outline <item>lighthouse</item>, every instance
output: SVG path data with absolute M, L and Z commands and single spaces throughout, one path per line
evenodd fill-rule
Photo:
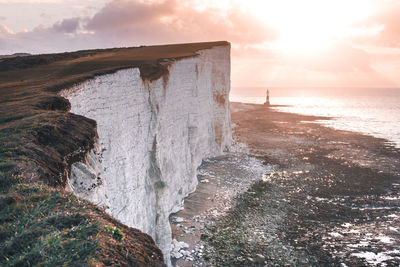
M 269 90 L 267 90 L 266 95 L 266 102 L 263 104 L 269 106 L 270 105 L 269 94 Z

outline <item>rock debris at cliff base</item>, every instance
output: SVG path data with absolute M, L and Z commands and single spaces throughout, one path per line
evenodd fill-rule
M 98 78 L 128 69 L 136 69 L 140 74 L 137 80 L 149 89 L 153 82 L 161 83 L 160 89 L 157 93 L 164 93 L 169 81 L 170 67 L 179 60 L 188 60 L 200 56 L 202 50 L 209 50 L 215 47 L 225 47 L 226 83 L 221 88 L 225 95 L 229 93 L 230 44 L 226 42 L 200 43 L 91 50 L 54 54 L 7 58 L 0 60 L 0 166 L 0 265 L 5 266 L 45 264 L 52 265 L 91 265 L 156 266 L 162 264 L 163 255 L 150 236 L 137 230 L 124 226 L 101 210 L 85 201 L 80 201 L 73 195 L 65 191 L 65 187 L 72 185 L 77 187 L 81 193 L 85 189 L 99 192 L 104 184 L 103 168 L 92 168 L 90 174 L 83 165 L 102 158 L 103 148 L 99 140 L 96 121 L 70 112 L 71 103 L 60 95 L 60 91 L 87 83 Z M 78 183 L 75 175 L 71 182 L 71 169 L 74 172 L 89 176 L 87 183 Z M 218 106 L 225 97 L 210 94 L 209 100 L 218 99 Z M 81 220 L 71 220 L 79 224 L 69 223 L 70 214 L 80 216 Z M 213 129 L 223 135 L 224 126 L 219 125 Z M 229 145 L 219 136 L 216 141 L 222 146 Z M 211 75 L 218 73 L 218 66 L 207 72 Z M 94 201 L 107 210 L 108 203 Z M 155 183 L 160 190 L 164 184 L 156 179 Z M 66 224 L 57 222 L 57 218 L 66 218 Z M 209 113 L 221 115 L 217 108 Z M 229 125 L 229 111 L 225 122 Z M 197 92 L 194 89 L 192 93 L 195 98 Z M 93 226 L 93 220 L 100 223 Z M 197 86 L 198 91 L 205 88 Z M 202 72 L 196 69 L 198 76 Z M 157 112 L 160 106 L 155 105 Z M 162 235 L 168 239 L 169 235 Z M 74 163 L 76 168 L 71 168 Z
M 232 199 L 223 201 L 231 203 L 228 210 L 220 209 L 215 213 L 219 216 L 207 216 L 210 207 L 191 218 L 186 216 L 191 210 L 190 196 L 186 203 L 185 210 L 175 215 L 186 220 L 182 223 L 174 223 L 176 240 L 189 240 L 197 238 L 202 240 L 187 248 L 193 252 L 193 261 L 184 260 L 185 256 L 177 261 L 177 266 L 398 266 L 400 262 L 400 197 L 400 151 L 389 144 L 385 140 L 350 132 L 333 130 L 311 122 L 320 118 L 277 112 L 260 105 L 244 105 L 232 103 L 232 122 L 236 125 L 234 135 L 237 141 L 242 142 L 248 146 L 250 155 L 257 158 L 273 168 L 265 172 L 260 180 L 252 183 L 247 190 L 238 193 Z M 230 172 L 231 168 L 221 169 L 218 172 Z M 198 177 L 208 179 L 213 184 L 213 177 Z M 215 207 L 221 206 L 216 202 Z
M 199 183 L 195 192 L 185 199 L 184 207 L 190 207 L 171 217 L 173 235 L 189 245 L 190 249 L 185 247 L 177 246 L 173 246 L 173 251 L 172 256 L 174 260 L 178 259 L 190 261 L 194 260 L 196 256 L 203 253 L 204 248 L 199 244 L 200 236 L 198 229 L 203 229 L 205 222 L 213 218 L 218 218 L 226 214 L 232 206 L 232 200 L 234 196 L 246 190 L 252 182 L 259 180 L 265 172 L 270 172 L 273 166 L 264 165 L 262 161 L 253 157 L 246 156 L 243 152 L 235 153 L 231 152 L 221 156 L 204 160 L 198 171 L 198 175 Z
M 71 112 L 95 120 L 98 137 L 94 146 L 86 155 L 86 161 L 72 164 L 68 189 L 83 198 L 105 208 L 106 212 L 128 226 L 137 228 L 153 237 L 165 256 L 165 261 L 168 266 L 171 247 L 171 231 L 168 216 L 181 208 L 183 198 L 196 189 L 197 184 L 196 171 L 202 160 L 207 157 L 221 155 L 231 143 L 230 111 L 228 98 L 230 86 L 230 46 L 222 45 L 198 51 L 196 56 L 178 59 L 168 64 L 168 74 L 159 79 L 151 81 L 143 80 L 141 68 L 131 68 L 100 76 L 65 90 L 61 94 L 71 102 Z

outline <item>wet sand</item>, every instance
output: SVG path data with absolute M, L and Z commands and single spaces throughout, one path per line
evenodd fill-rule
M 324 118 L 279 112 L 261 105 L 232 103 L 231 108 L 236 144 L 231 152 L 224 156 L 206 161 L 199 169 L 199 185 L 196 191 L 185 200 L 185 209 L 171 217 L 174 238 L 189 244 L 189 248 L 180 249 L 182 256 L 176 263 L 180 266 L 400 266 L 400 151 L 385 140 L 352 132 L 336 130 L 319 125 L 316 121 Z

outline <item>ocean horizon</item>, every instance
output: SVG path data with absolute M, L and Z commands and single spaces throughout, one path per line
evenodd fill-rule
M 272 105 L 284 105 L 281 107 L 274 107 L 275 110 L 292 113 L 317 116 L 323 116 L 333 118 L 329 120 L 320 120 L 316 122 L 335 129 L 357 132 L 388 140 L 388 142 L 400 148 L 400 110 L 400 88 L 291 88 L 270 88 L 270 101 Z M 258 88 L 258 91 L 253 88 L 235 87 L 230 96 L 230 101 L 235 102 L 252 103 L 261 104 L 265 102 L 265 96 L 260 95 L 265 88 Z M 246 91 L 258 92 L 258 95 L 246 96 Z

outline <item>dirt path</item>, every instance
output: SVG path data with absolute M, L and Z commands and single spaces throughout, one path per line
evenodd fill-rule
M 184 256 L 177 262 L 179 266 L 375 266 L 400 266 L 400 151 L 389 144 L 384 140 L 351 132 L 332 130 L 314 122 L 320 118 L 272 111 L 261 105 L 252 105 L 232 103 L 232 121 L 235 126 L 235 139 L 248 147 L 248 151 L 234 152 L 224 157 L 207 162 L 201 167 L 199 180 L 207 179 L 206 183 L 200 183 L 199 189 L 186 200 L 185 209 L 174 217 L 184 218 L 185 222 L 173 223 L 174 238 L 190 243 L 191 256 Z

